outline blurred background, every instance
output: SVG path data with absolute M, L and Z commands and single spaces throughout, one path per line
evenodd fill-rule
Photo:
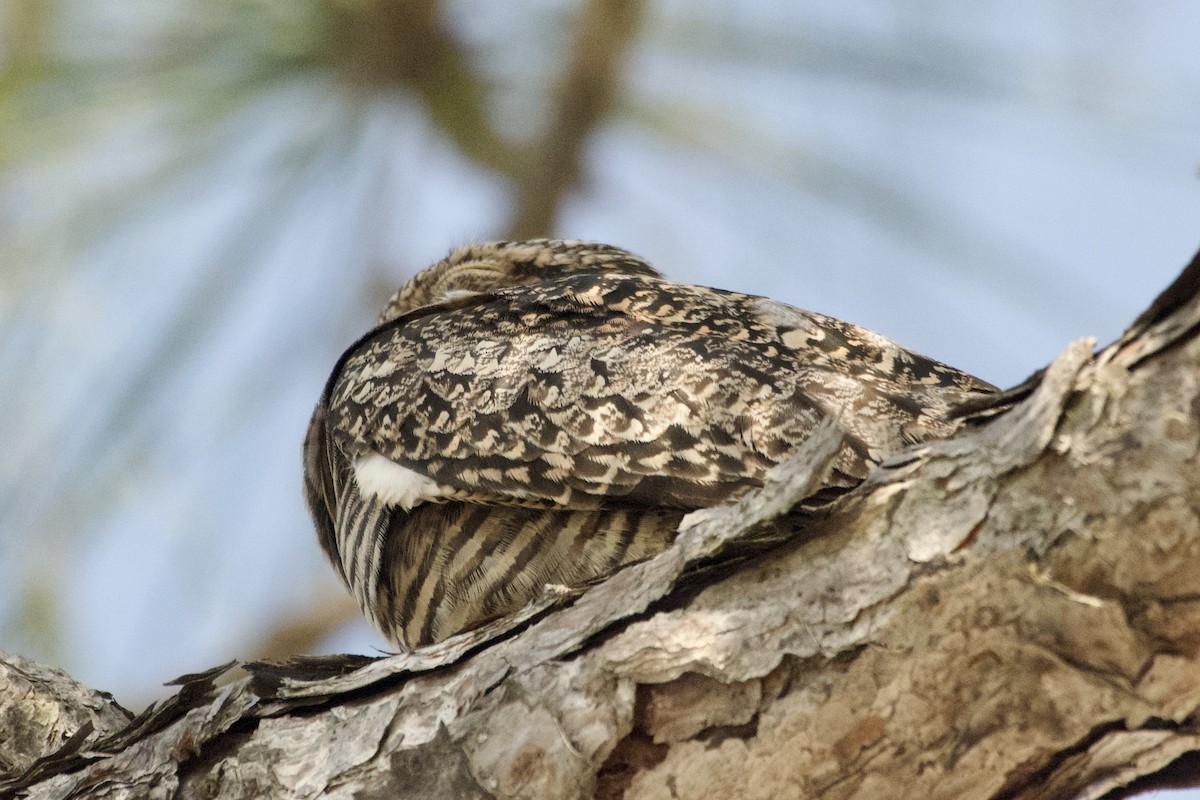
M 896 0 L 824 3 L 783 0 L 122 0 L 0 0 L 0 647 L 54 664 L 135 709 L 164 694 L 163 681 L 228 659 L 381 648 L 322 559 L 301 499 L 300 439 L 329 369 L 399 283 L 462 241 L 547 235 L 604 240 L 639 252 L 674 279 L 767 295 L 859 323 L 1000 385 L 1015 384 L 1080 335 L 1112 339 L 1180 271 L 1200 243 L 1200 4 L 1183 0 L 1044 0 L 1004 3 Z

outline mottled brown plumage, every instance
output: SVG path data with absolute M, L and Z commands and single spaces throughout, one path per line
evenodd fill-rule
M 991 386 L 856 326 L 760 297 L 667 282 L 642 260 L 620 249 L 594 243 L 540 240 L 466 246 L 416 276 L 395 294 L 374 329 L 349 348 L 333 370 L 305 442 L 306 496 L 325 551 L 371 621 L 390 641 L 405 649 L 445 638 L 520 607 L 548 584 L 579 585 L 666 548 L 683 513 L 736 498 L 762 483 L 768 469 L 790 456 L 825 415 L 836 415 L 845 437 L 829 487 L 851 487 L 884 457 L 912 443 L 947 435 L 956 428 L 947 411 L 967 397 L 995 390 Z

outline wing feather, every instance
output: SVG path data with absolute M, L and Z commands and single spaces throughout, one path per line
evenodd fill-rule
M 862 329 L 762 298 L 667 282 L 647 276 L 581 274 L 522 287 L 481 293 L 399 316 L 366 335 L 346 352 L 330 380 L 326 393 L 331 437 L 349 460 L 375 453 L 453 490 L 455 499 L 550 508 L 584 509 L 636 505 L 695 508 L 722 502 L 762 483 L 765 471 L 791 454 L 826 414 L 845 419 L 846 446 L 836 465 L 845 485 L 863 477 L 873 463 L 910 442 L 946 433 L 943 409 L 989 386 Z

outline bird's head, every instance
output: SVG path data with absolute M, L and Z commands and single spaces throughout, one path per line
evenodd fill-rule
M 522 241 L 470 244 L 456 248 L 447 257 L 417 274 L 394 294 L 378 320 L 382 324 L 410 310 L 435 303 L 444 302 L 468 294 L 515 286 L 528 285 L 569 275 L 584 273 L 624 274 L 660 277 L 659 273 L 641 258 L 625 250 L 605 244 L 575 240 L 537 239 Z

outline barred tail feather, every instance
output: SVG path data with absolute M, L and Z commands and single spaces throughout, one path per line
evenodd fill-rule
M 373 625 L 380 630 L 384 629 L 378 615 L 375 600 L 379 590 L 380 560 L 384 542 L 393 514 L 379 499 L 372 497 L 365 498 L 347 484 L 338 503 L 335 525 L 340 570 L 355 599 Z
M 374 605 L 381 610 L 377 625 L 387 638 L 408 649 L 441 640 L 517 610 L 540 594 L 546 584 L 581 586 L 620 567 L 658 554 L 669 544 L 683 512 L 636 510 L 586 511 L 554 511 L 514 507 L 489 507 L 460 503 L 419 506 L 408 514 L 394 512 L 381 549 L 374 554 L 375 565 L 382 570 L 375 581 Z

